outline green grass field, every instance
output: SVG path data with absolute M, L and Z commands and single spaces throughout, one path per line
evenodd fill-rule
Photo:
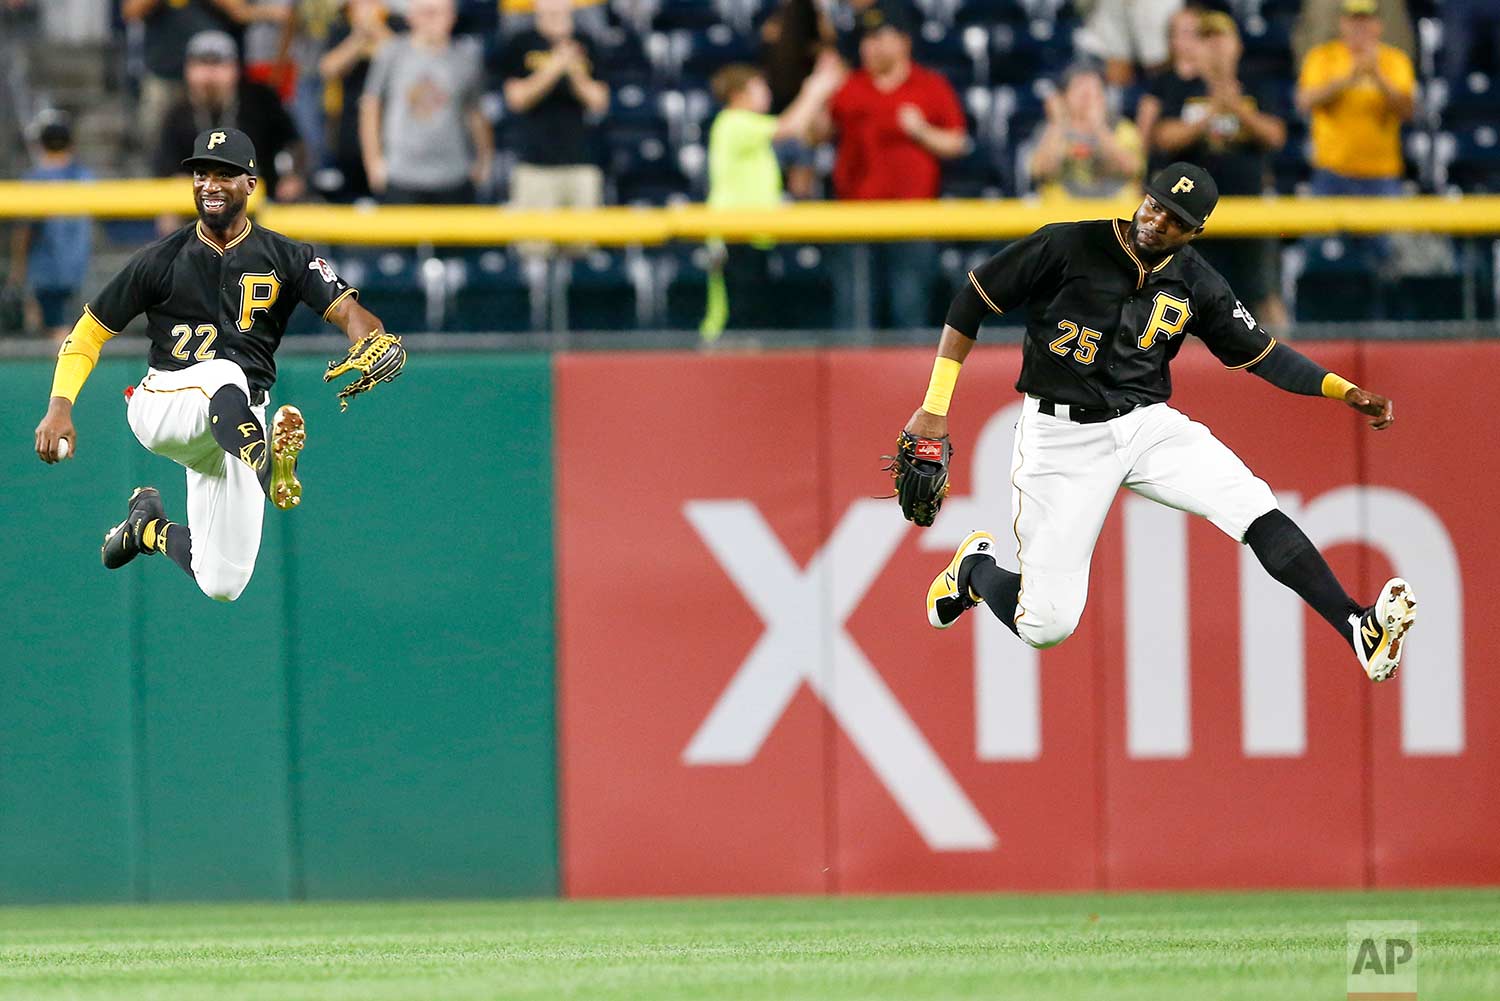
M 1309 1001 L 1344 998 L 1346 920 L 1410 920 L 1422 923 L 1417 948 L 1421 1001 L 1500 999 L 1500 889 L 1432 892 L 913 897 L 643 901 L 250 905 L 181 905 L 0 909 L 0 998 L 204 1001 L 229 998 L 325 1001 L 435 1001 L 439 999 L 892 999 L 1084 999 Z

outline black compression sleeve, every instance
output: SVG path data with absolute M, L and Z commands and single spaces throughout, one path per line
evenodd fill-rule
M 977 334 L 984 317 L 993 312 L 973 287 L 972 281 L 962 287 L 953 300 L 946 316 L 945 323 L 970 339 L 977 339 Z
M 1250 367 L 1249 371 L 1283 390 L 1302 395 L 1321 396 L 1323 380 L 1328 371 L 1296 350 L 1278 341 L 1263 360 Z

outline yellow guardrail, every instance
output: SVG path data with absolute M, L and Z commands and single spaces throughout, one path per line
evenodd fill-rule
M 267 203 L 258 196 L 251 203 L 259 223 L 292 237 L 322 244 L 491 246 L 531 240 L 602 245 L 659 244 L 673 240 L 700 241 L 715 235 L 734 242 L 763 237 L 786 241 L 876 241 L 910 239 L 989 240 L 1019 237 L 1048 222 L 1130 215 L 1137 201 L 1133 198 L 1100 201 L 1027 199 L 796 203 L 769 210 L 723 211 L 696 204 L 661 208 L 614 207 L 573 211 L 516 211 L 503 206 L 401 206 L 283 205 Z M 1461 197 L 1420 196 L 1382 199 L 1367 198 L 1229 197 L 1222 199 L 1207 232 L 1211 236 L 1293 236 L 1329 232 L 1374 233 L 1401 231 L 1500 236 L 1500 194 Z M 151 218 L 167 212 L 191 216 L 194 210 L 189 182 L 181 178 L 90 182 L 0 182 L 0 218 L 92 215 L 108 218 Z

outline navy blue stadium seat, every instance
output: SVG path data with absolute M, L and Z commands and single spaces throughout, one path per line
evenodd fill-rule
M 575 330 L 628 330 L 638 328 L 638 288 L 625 251 L 597 249 L 579 258 L 560 262 L 568 270 L 566 295 L 569 328 Z
M 680 71 L 679 81 L 690 86 L 702 87 L 706 85 L 714 73 L 728 64 L 742 62 L 754 62 L 755 53 L 749 40 L 724 24 L 716 24 L 701 30 L 674 32 L 673 48 Z
M 722 22 L 722 12 L 719 6 L 711 0 L 662 0 L 659 7 L 652 19 L 652 27 L 658 31 L 668 31 L 684 29 L 704 29 Z
M 460 251 L 446 257 L 450 288 L 444 316 L 444 330 L 460 332 L 487 331 L 514 332 L 529 331 L 532 327 L 532 293 L 522 259 L 512 252 L 504 250 L 482 250 L 478 251 Z
M 393 331 L 421 331 L 427 329 L 427 296 L 420 279 L 416 254 L 408 248 L 382 250 L 349 248 L 338 253 L 333 263 L 343 279 L 359 289 L 360 302 Z
M 1015 26 L 1024 26 L 1028 20 L 1028 14 L 1020 0 L 960 0 L 953 14 L 953 23 L 957 28 L 972 25 L 988 27 L 998 24 L 1007 24 Z
M 610 152 L 610 171 L 614 182 L 619 203 L 661 205 L 675 197 L 687 197 L 693 184 L 682 172 L 675 153 L 667 143 L 654 139 L 648 139 L 637 144 L 615 146 Z
M 1500 192 L 1500 131 L 1493 125 L 1485 125 L 1454 133 L 1456 144 L 1454 156 L 1448 168 L 1449 181 L 1467 192 Z
M 1386 306 L 1386 318 L 1394 320 L 1429 321 L 1460 320 L 1464 318 L 1464 293 L 1462 276 L 1454 275 L 1407 276 L 1399 279 L 1385 292 Z
M 1330 237 L 1304 241 L 1306 256 L 1304 270 L 1297 282 L 1296 320 L 1307 322 L 1326 322 L 1344 320 L 1374 320 L 1382 315 L 1381 288 L 1377 275 L 1368 267 L 1365 257 L 1355 251 L 1341 238 Z
M 786 328 L 807 328 L 824 329 L 832 327 L 834 322 L 834 277 L 826 248 L 808 244 L 778 246 L 774 252 L 772 270 L 776 280 L 776 293 L 786 306 L 781 312 L 781 327 Z
M 942 177 L 942 191 L 945 196 L 964 198 L 990 198 L 999 197 L 1004 194 L 1002 177 L 996 166 L 996 152 L 992 147 L 976 141 L 968 153 L 962 157 L 944 162 Z
M 608 82 L 613 91 L 628 85 L 648 87 L 653 79 L 653 68 L 647 56 L 642 40 L 633 31 L 623 27 L 612 27 L 601 33 L 598 39 L 599 78 Z
M 662 314 L 658 317 L 659 325 L 668 330 L 697 330 L 705 314 L 708 252 L 702 245 L 684 246 L 679 245 L 651 253 L 650 259 L 654 280 L 662 306 Z

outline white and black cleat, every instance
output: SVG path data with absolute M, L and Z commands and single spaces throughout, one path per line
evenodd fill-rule
M 1363 669 L 1371 681 L 1382 682 L 1394 676 L 1399 668 L 1407 633 L 1415 621 L 1416 600 L 1411 586 L 1398 576 L 1386 582 L 1375 604 L 1350 620 L 1354 646 Z
M 117 569 L 127 564 L 137 556 L 143 554 L 150 554 L 155 551 L 143 546 L 141 537 L 144 529 L 152 520 L 164 519 L 164 511 L 159 492 L 153 487 L 137 487 L 131 495 L 126 519 L 106 533 L 101 549 L 101 560 L 107 569 Z

